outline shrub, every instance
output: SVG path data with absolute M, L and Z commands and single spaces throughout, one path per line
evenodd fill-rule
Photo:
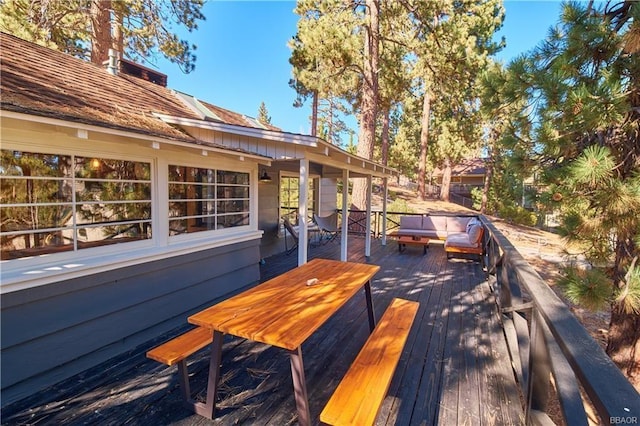
M 536 214 L 525 209 L 519 206 L 502 206 L 498 209 L 498 213 L 500 217 L 508 221 L 511 221 L 518 224 L 529 226 L 535 226 L 537 223 L 537 218 Z

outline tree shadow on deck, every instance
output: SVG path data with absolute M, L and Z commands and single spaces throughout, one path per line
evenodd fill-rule
M 395 241 L 384 247 L 374 240 L 370 259 L 363 257 L 363 239 L 353 238 L 350 242 L 351 261 L 379 264 L 381 269 L 371 282 L 377 320 L 395 296 L 420 302 L 420 307 L 377 423 L 390 425 L 483 423 L 496 424 L 520 424 L 518 390 L 514 380 L 493 293 L 479 264 L 472 261 L 447 260 L 443 248 L 435 243 L 424 257 L 421 249 L 398 253 Z M 62 382 L 43 394 L 18 403 L 3 411 L 2 424 L 154 424 L 158 425 L 237 424 L 278 425 L 295 424 L 297 419 L 288 354 L 283 350 L 243 339 L 225 336 L 222 359 L 222 375 L 215 419 L 210 421 L 194 414 L 183 405 L 176 367 L 167 367 L 145 358 L 145 351 L 172 337 L 164 335 L 131 352 Z M 368 337 L 369 331 L 364 292 L 359 292 L 302 345 L 312 421 L 317 424 L 319 414 Z M 205 398 L 210 353 L 204 349 L 188 359 L 193 389 L 201 400 Z M 269 259 L 261 269 L 263 277 L 275 276 L 295 266 L 297 260 L 295 255 Z M 339 258 L 340 244 L 329 244 L 310 250 L 310 257 Z

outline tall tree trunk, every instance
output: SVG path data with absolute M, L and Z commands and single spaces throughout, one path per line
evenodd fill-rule
M 335 140 L 334 133 L 334 109 L 335 101 L 333 97 L 332 96 L 329 100 L 329 117 L 328 128 L 329 142 L 333 144 Z
M 378 0 L 366 0 L 366 6 L 368 18 L 368 25 L 365 31 L 365 41 L 363 75 L 360 121 L 360 131 L 357 149 L 357 155 L 367 159 L 372 159 L 375 137 L 375 128 L 377 111 L 379 54 L 379 7 Z M 353 185 L 352 198 L 354 206 L 359 209 L 364 210 L 366 206 L 366 200 L 367 192 L 365 179 L 355 179 Z
M 111 0 L 92 0 L 90 9 L 92 30 L 91 62 L 102 66 L 104 61 L 108 60 L 108 50 L 112 48 L 111 27 Z
M 122 30 L 123 26 L 123 15 L 122 11 L 118 8 L 114 7 L 114 22 L 112 36 L 112 48 L 118 52 L 120 58 L 124 57 L 124 42 Z
M 640 314 L 625 311 L 622 301 L 614 301 L 611 306 L 611 313 L 606 351 L 611 358 L 640 393 Z M 631 253 L 638 253 L 634 241 L 635 235 L 618 236 L 618 242 L 615 249 L 614 274 L 613 280 L 617 289 L 620 290 L 625 285 L 627 264 Z
M 385 108 L 382 115 L 382 120 L 381 143 L 381 160 L 382 164 L 386 166 L 388 163 L 389 141 L 390 115 L 390 108 L 386 107 Z
M 493 172 L 495 161 L 493 157 L 493 149 L 492 144 L 489 144 L 488 149 L 488 157 L 487 161 L 485 165 L 485 177 L 482 194 L 481 208 L 480 211 L 482 214 L 486 214 L 487 210 L 488 198 Z
M 443 172 L 441 189 L 440 196 L 440 200 L 449 202 L 450 198 L 450 187 L 452 170 L 451 165 L 451 160 L 447 157 L 444 161 L 444 165 Z
M 431 97 L 428 88 L 427 88 L 424 95 L 422 117 L 421 123 L 420 146 L 420 153 L 418 175 L 418 190 L 419 196 L 422 200 L 426 200 L 426 169 L 428 149 L 430 115 L 430 101 Z
M 311 127 L 311 133 L 312 137 L 317 135 L 317 131 L 318 109 L 318 91 L 314 89 L 313 93 L 312 104 Z
M 626 312 L 619 302 L 613 302 L 611 310 L 611 315 L 606 352 L 640 393 L 640 315 Z

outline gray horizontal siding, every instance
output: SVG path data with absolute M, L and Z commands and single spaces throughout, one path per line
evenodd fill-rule
M 137 346 L 186 322 L 187 316 L 229 293 L 259 281 L 260 240 L 256 240 L 120 269 L 3 295 L 2 302 L 1 346 L 2 350 L 2 406 L 13 402 Z

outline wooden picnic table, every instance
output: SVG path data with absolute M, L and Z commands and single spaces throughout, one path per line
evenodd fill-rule
M 222 353 L 222 340 L 225 333 L 279 347 L 289 351 L 291 360 L 291 369 L 299 423 L 306 426 L 311 422 L 301 346 L 305 341 L 363 287 L 365 292 L 370 330 L 375 328 L 375 320 L 370 281 L 381 267 L 375 265 L 320 259 L 315 259 L 307 263 L 222 302 L 189 317 L 190 323 L 212 330 L 213 334 L 206 403 L 194 406 L 196 413 L 213 419 Z

